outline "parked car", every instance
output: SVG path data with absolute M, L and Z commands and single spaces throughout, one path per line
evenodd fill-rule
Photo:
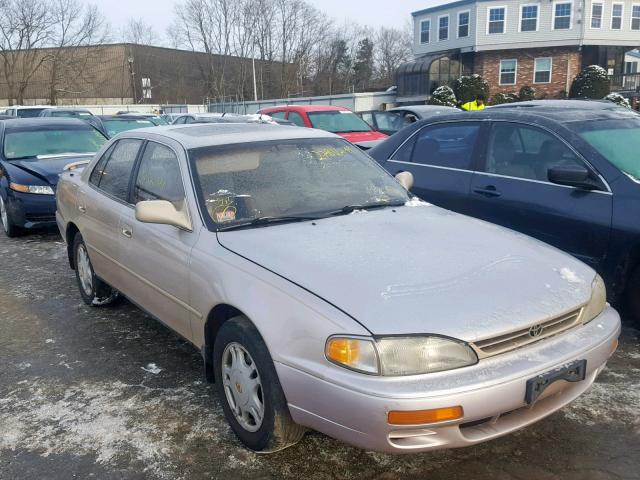
M 26 230 L 35 228 L 55 225 L 55 212 L 56 208 L 54 195 L 60 174 L 65 166 L 80 162 L 87 162 L 106 141 L 105 137 L 97 130 L 83 121 L 72 119 L 53 119 L 49 118 L 19 119 L 0 121 L 0 215 L 2 227 L 7 236 L 14 237 Z
M 5 114 L 13 117 L 26 118 L 38 117 L 43 110 L 53 108 L 49 106 L 13 106 L 6 109 L 4 113 Z
M 110 138 L 118 134 L 129 130 L 152 127 L 156 125 L 151 120 L 134 115 L 118 114 L 120 115 L 106 115 L 96 116 L 99 120 L 99 128 L 106 136 Z
M 357 112 L 357 115 L 367 122 L 374 130 L 389 136 L 395 133 L 411 123 L 404 117 L 398 113 L 389 111 L 365 111 L 363 112 Z
M 449 114 L 461 113 L 463 111 L 453 107 L 433 105 L 412 105 L 410 106 L 406 106 L 396 107 L 388 110 L 388 112 L 395 113 L 401 115 L 409 125 L 416 122 L 416 121 L 428 119 L 435 116 Z
M 45 108 L 40 112 L 38 116 L 43 117 L 69 117 L 83 119 L 87 119 L 93 116 L 92 112 L 88 109 L 76 108 Z
M 81 174 L 64 173 L 58 188 L 57 220 L 77 277 L 81 297 L 89 305 L 105 305 L 120 292 L 201 349 L 208 379 L 215 379 L 219 400 L 233 430 L 248 448 L 272 452 L 297 442 L 308 427 L 368 450 L 410 452 L 471 445 L 515 431 L 554 412 L 588 389 L 616 347 L 621 324 L 617 312 L 606 305 L 604 283 L 589 266 L 536 240 L 411 199 L 403 186 L 406 173 L 395 180 L 359 149 L 338 136 L 317 130 L 268 125 L 218 124 L 129 131 L 110 141 Z
M 155 126 L 169 125 L 169 123 L 164 116 L 155 114 L 134 112 L 118 112 L 117 115 L 120 116 L 125 116 L 128 118 L 132 118 L 145 119 L 151 121 Z
M 265 108 L 258 111 L 259 114 L 265 114 L 277 119 L 285 119 L 291 121 L 300 127 L 315 128 L 337 134 L 355 144 L 362 142 L 369 142 L 388 138 L 385 134 L 374 131 L 372 127 L 347 108 L 337 106 L 317 105 L 286 105 L 284 106 Z
M 181 116 L 174 120 L 173 124 L 178 125 L 182 124 L 205 123 L 253 123 L 274 124 L 278 123 L 269 116 L 259 114 L 245 115 L 222 113 L 200 113 L 198 114 L 186 114 Z
M 534 237 L 572 254 L 595 268 L 607 282 L 610 301 L 627 308 L 632 316 L 640 319 L 640 226 L 636 220 L 640 215 L 640 163 L 635 160 L 636 151 L 640 148 L 640 119 L 637 114 L 612 104 L 564 100 L 561 104 L 540 102 L 529 107 L 493 108 L 486 111 L 437 117 L 411 126 L 369 152 L 392 174 L 402 171 L 411 172 L 415 179 L 414 194 L 439 206 L 505 226 Z

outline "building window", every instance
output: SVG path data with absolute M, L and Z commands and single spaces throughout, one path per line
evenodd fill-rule
M 631 30 L 640 30 L 640 4 L 632 4 L 631 26 Z
M 603 7 L 603 3 L 592 3 L 591 18 L 591 28 L 596 29 L 600 29 L 602 25 Z
M 500 72 L 499 85 L 515 85 L 516 83 L 517 60 L 514 59 L 510 60 L 500 60 Z
M 522 5 L 521 10 L 520 31 L 523 32 L 537 31 L 538 13 L 538 4 L 534 5 Z
M 470 14 L 469 10 L 464 12 L 458 12 L 458 38 L 469 37 L 469 22 Z
M 431 24 L 430 20 L 423 20 L 420 25 L 421 26 L 420 31 L 420 43 L 423 44 L 428 44 L 430 41 L 430 24 Z
M 448 40 L 449 36 L 449 16 L 447 15 L 438 18 L 439 27 L 438 34 L 438 41 L 444 41 Z
M 622 26 L 623 8 L 623 4 L 618 3 L 614 3 L 612 6 L 611 27 L 612 30 L 621 30 Z
M 638 62 L 625 62 L 625 74 L 633 74 L 638 73 Z
M 504 33 L 505 29 L 506 7 L 496 7 L 494 8 L 489 8 L 488 23 L 487 34 L 497 34 Z
M 571 23 L 572 3 L 556 3 L 554 7 L 554 16 L 553 27 L 555 30 L 566 29 L 571 29 Z
M 151 82 L 150 78 L 144 77 L 141 80 L 143 89 L 142 90 L 142 95 L 144 99 L 151 99 L 152 97 L 152 91 Z
M 534 61 L 534 83 L 551 83 L 552 57 L 545 57 L 543 58 L 536 58 Z

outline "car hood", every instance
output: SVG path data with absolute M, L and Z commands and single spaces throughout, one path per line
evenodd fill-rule
M 72 163 L 89 160 L 93 157 L 93 153 L 89 155 L 67 155 L 45 158 L 47 159 L 19 160 L 11 161 L 10 164 L 21 169 L 26 172 L 39 178 L 54 186 L 58 183 L 59 176 L 63 171 L 65 166 Z
M 536 324 L 545 319 L 568 312 L 589 301 L 595 271 L 567 254 L 513 231 L 425 204 L 419 205 L 365 212 L 315 221 L 217 233 L 221 245 L 314 293 L 347 313 L 375 335 L 433 333 L 473 341 Z
M 368 132 L 352 132 L 346 133 L 336 132 L 337 135 L 341 136 L 346 139 L 352 143 L 356 144 L 361 142 L 365 142 L 378 140 L 382 140 L 388 138 L 388 136 L 382 133 L 374 131 Z

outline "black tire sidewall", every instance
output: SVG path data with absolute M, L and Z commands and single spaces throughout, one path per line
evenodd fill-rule
M 7 214 L 7 222 L 8 224 L 6 229 L 0 221 L 0 227 L 7 237 L 12 238 L 20 236 L 22 230 L 14 224 L 11 215 L 11 211 L 8 204 L 9 200 L 7 196 L 7 199 L 3 201 Z
M 285 408 L 288 416 L 288 408 L 270 355 L 256 328 L 244 317 L 237 317 L 224 323 L 216 338 L 213 351 L 213 360 L 215 375 L 215 387 L 226 417 L 234 432 L 246 446 L 255 451 L 264 451 L 270 448 L 274 442 L 274 427 L 276 414 Z M 236 419 L 228 403 L 224 389 L 221 370 L 222 356 L 227 345 L 234 342 L 240 344 L 248 351 L 256 365 L 261 380 L 265 413 L 261 427 L 255 432 L 250 432 L 244 429 Z
M 78 251 L 81 245 L 89 255 L 86 249 L 86 245 L 83 240 L 82 236 L 78 233 L 74 238 L 73 249 L 73 260 L 75 268 L 76 279 L 79 292 L 85 304 L 92 306 L 94 305 L 94 300 L 96 297 L 97 280 L 90 259 L 89 260 L 92 278 L 92 292 L 91 297 L 87 295 L 82 286 L 77 265 Z

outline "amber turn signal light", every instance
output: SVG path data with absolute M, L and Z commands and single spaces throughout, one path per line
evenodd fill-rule
M 413 425 L 428 424 L 455 420 L 463 418 L 463 408 L 460 406 L 448 407 L 435 409 L 414 411 L 390 411 L 388 414 L 388 423 L 391 425 Z

